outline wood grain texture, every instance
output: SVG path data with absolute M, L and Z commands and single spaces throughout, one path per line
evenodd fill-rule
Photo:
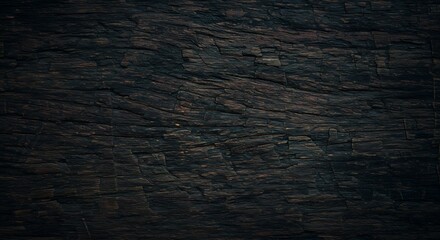
M 438 239 L 440 235 L 439 115 L 440 73 L 440 5 L 438 1 L 357 1 L 325 0 L 271 1 L 267 0 L 211 1 L 75 1 L 14 0 L 0 3 L 0 136 L 0 239 L 341 239 Z

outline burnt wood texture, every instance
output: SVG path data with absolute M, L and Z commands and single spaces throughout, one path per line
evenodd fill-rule
M 165 1 L 63 1 L 13 0 L 0 3 L 0 67 L 1 71 L 0 92 L 0 239 L 7 239 L 397 239 L 440 239 L 439 111 L 440 79 L 440 3 L 436 1 L 371 1 L 313 0 Z

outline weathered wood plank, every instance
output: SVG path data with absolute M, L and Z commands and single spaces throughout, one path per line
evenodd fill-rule
M 0 214 L 0 239 L 15 239 L 435 239 L 440 238 L 439 98 L 440 94 L 440 4 L 436 1 L 267 1 L 263 0 L 209 1 L 48 1 L 18 0 L 0 3 Z

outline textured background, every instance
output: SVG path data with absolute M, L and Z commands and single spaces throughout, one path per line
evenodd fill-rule
M 371 1 L 313 0 L 271 1 L 267 0 L 215 1 L 60 1 L 17 0 L 0 2 L 0 173 L 0 239 L 341 239 L 440 239 L 439 123 L 440 65 L 440 3 L 436 1 Z

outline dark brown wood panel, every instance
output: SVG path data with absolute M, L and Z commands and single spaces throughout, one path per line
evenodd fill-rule
M 440 239 L 439 111 L 440 81 L 440 3 L 436 1 L 372 1 L 312 0 L 272 1 L 266 0 L 210 1 L 156 1 L 16 0 L 0 2 L 0 239 L 358 239 Z

